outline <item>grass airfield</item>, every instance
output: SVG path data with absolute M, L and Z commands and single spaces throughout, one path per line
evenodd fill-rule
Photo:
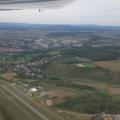
M 58 114 L 53 111 L 50 110 L 46 107 L 42 105 L 37 103 L 30 98 L 26 96 L 21 92 L 17 89 L 12 86 L 8 83 L 4 81 L 0 80 L 0 105 L 1 115 L 0 113 L 1 120 L 65 120 L 58 115 Z

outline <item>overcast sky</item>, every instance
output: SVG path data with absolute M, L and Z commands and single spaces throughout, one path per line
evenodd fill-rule
M 38 10 L 39 9 L 31 9 L 16 11 L 0 11 L 0 22 L 16 22 L 31 23 L 50 24 L 90 24 L 109 25 L 120 25 L 120 0 L 77 0 L 72 3 L 60 8 L 56 9 L 50 9 L 44 10 L 39 13 Z

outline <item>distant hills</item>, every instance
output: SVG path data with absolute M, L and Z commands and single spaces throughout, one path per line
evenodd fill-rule
M 4 30 L 5 29 L 9 30 L 10 29 L 17 29 L 15 30 L 19 29 L 23 30 L 22 29 L 24 30 L 25 29 L 52 29 L 50 28 L 55 29 L 53 28 L 57 29 L 55 28 L 67 29 L 65 28 L 70 29 L 79 29 L 77 28 L 81 29 L 79 28 L 84 29 L 86 30 L 87 28 L 87 30 L 92 29 L 103 29 L 101 30 L 106 29 L 120 29 L 120 26 L 103 26 L 91 24 L 93 25 L 90 24 L 84 25 L 71 25 L 67 24 L 65 25 L 55 24 L 57 25 L 51 24 L 34 24 L 20 23 L 0 23 L 0 29 Z

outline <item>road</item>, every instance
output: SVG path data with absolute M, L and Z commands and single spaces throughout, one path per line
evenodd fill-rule
M 9 119 L 10 120 L 65 120 L 54 111 L 52 111 L 48 108 L 43 105 L 42 105 L 39 103 L 38 103 L 32 99 L 27 96 L 23 93 L 8 83 L 4 81 L 0 80 L 0 107 L 2 107 L 4 113 L 2 114 L 6 114 L 6 115 Z M 6 117 L 5 120 L 7 120 Z

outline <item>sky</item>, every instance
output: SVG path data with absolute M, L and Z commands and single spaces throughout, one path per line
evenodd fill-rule
M 46 24 L 85 24 L 89 24 L 108 25 L 115 25 L 120 26 L 120 0 L 73 0 L 73 2 L 66 5 L 62 7 L 56 8 L 52 8 L 44 9 L 46 10 L 41 9 L 41 6 L 40 6 L 41 12 L 37 9 L 36 8 L 19 10 L 9 11 L 0 11 L 0 22 L 14 22 L 21 23 Z

